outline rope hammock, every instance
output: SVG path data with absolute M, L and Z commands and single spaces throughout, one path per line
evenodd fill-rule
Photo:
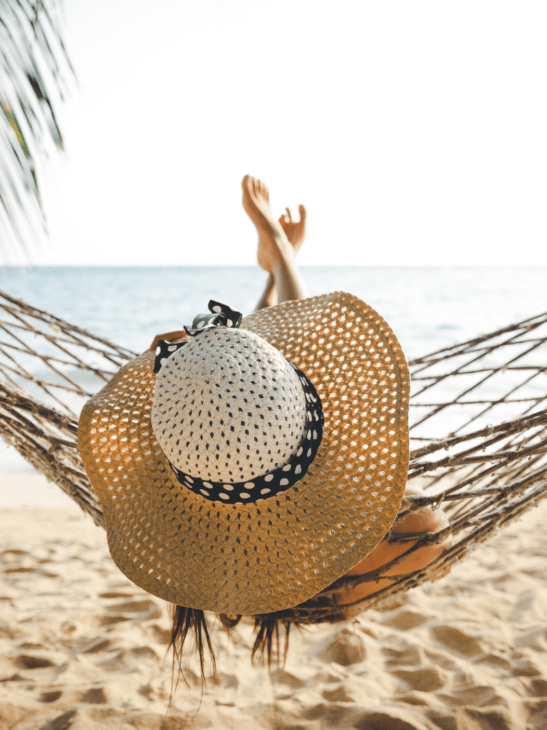
M 425 581 L 435 572 L 449 567 L 508 523 L 539 502 L 547 493 L 547 313 L 411 361 L 412 393 L 410 408 L 411 453 L 408 479 L 424 489 L 422 495 L 405 497 L 399 519 L 427 505 L 444 509 L 450 524 L 438 533 L 409 537 L 391 535 L 389 540 L 414 542 L 404 557 L 428 545 L 439 544 L 451 538 L 450 547 L 429 567 L 394 580 L 392 585 L 350 606 L 352 614 Z M 101 507 L 86 476 L 77 448 L 77 415 L 84 402 L 136 354 L 0 291 L 0 435 L 40 472 L 72 498 L 100 526 L 104 526 Z M 401 561 L 402 556 L 378 570 L 357 577 L 343 577 L 303 605 L 256 618 L 279 619 L 286 624 L 342 621 L 348 616 L 335 607 L 334 596 L 350 586 L 378 580 L 382 572 Z

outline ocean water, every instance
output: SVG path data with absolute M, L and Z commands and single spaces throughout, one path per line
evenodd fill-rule
M 264 272 L 254 267 L 183 267 L 161 268 L 120 267 L 104 268 L 80 267 L 41 267 L 31 271 L 13 273 L 0 269 L 0 289 L 136 352 L 146 349 L 156 334 L 181 328 L 185 324 L 190 324 L 197 313 L 207 311 L 207 303 L 211 298 L 227 304 L 245 315 L 253 311 L 266 280 Z M 340 290 L 351 292 L 375 308 L 390 324 L 400 341 L 407 358 L 411 359 L 541 313 L 547 310 L 546 267 L 304 267 L 302 272 L 311 295 Z M 25 470 L 29 468 L 12 448 L 0 446 L 0 469 Z
M 170 268 L 118 267 L 41 267 L 27 272 L 11 274 L 0 268 L 0 289 L 130 349 L 140 351 L 148 347 L 155 334 L 179 328 L 191 322 L 196 313 L 206 311 L 209 299 L 216 299 L 242 312 L 244 316 L 254 310 L 266 280 L 265 272 L 253 267 L 174 267 Z M 547 267 L 304 267 L 302 271 L 311 296 L 341 289 L 355 294 L 372 306 L 388 321 L 398 337 L 408 358 L 416 357 L 547 310 Z

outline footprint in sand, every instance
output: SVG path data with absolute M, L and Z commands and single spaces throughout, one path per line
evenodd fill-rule
M 530 685 L 530 694 L 535 697 L 540 697 L 547 698 L 547 680 L 542 678 L 531 680 Z
M 439 652 L 427 649 L 424 651 L 425 659 L 424 664 L 430 666 L 436 666 L 451 672 L 456 672 L 460 664 L 460 658 L 453 658 L 451 654 L 439 651 Z
M 27 566 L 18 566 L 16 567 L 3 569 L 3 573 L 6 574 L 27 573 L 35 572 L 35 568 Z
M 15 556 L 32 555 L 29 551 L 21 549 L 13 548 L 8 548 L 8 549 L 1 551 L 0 550 L 0 555 L 5 556 L 11 555 Z
M 344 667 L 359 663 L 365 660 L 372 660 L 370 654 L 372 646 L 367 642 L 363 636 L 358 633 L 347 628 L 343 628 L 328 637 L 317 644 L 311 652 L 321 659 L 327 662 L 334 662 Z
M 387 667 L 391 667 L 400 665 L 409 666 L 414 666 L 424 664 L 424 654 L 421 648 L 413 644 L 405 645 L 404 644 L 399 648 L 386 648 L 381 650 L 385 658 Z
M 151 640 L 153 642 L 163 645 L 169 645 L 171 638 L 171 630 L 157 623 L 142 626 L 142 631 L 144 638 Z
M 353 706 L 358 708 L 362 706 L 363 698 L 377 696 L 379 684 L 384 691 L 389 683 L 394 692 L 396 688 L 396 682 L 382 674 L 382 679 L 376 670 L 372 674 L 368 672 L 368 676 L 355 675 L 351 671 L 337 683 L 324 687 L 316 686 L 316 691 L 320 691 L 321 697 L 329 702 L 340 703 L 353 703 Z
M 324 684 L 337 684 L 342 681 L 347 677 L 347 672 L 332 664 L 325 664 L 314 677 L 314 682 Z
M 109 612 L 118 613 L 141 613 L 159 608 L 153 600 L 149 599 L 144 599 L 142 600 L 134 600 L 126 601 L 110 605 L 105 609 Z
M 111 650 L 117 643 L 109 639 L 101 639 L 97 641 L 94 641 L 83 649 L 81 649 L 79 653 L 84 654 L 89 654 L 98 653 L 104 651 Z
M 39 577 L 59 578 L 59 574 L 44 569 L 38 566 L 52 562 L 50 560 L 37 558 L 35 554 L 24 550 L 16 549 L 9 549 L 0 552 L 1 564 L 5 566 L 0 569 L 5 575 L 12 575 L 34 573 Z
M 349 727 L 353 728 L 358 726 L 350 724 L 355 714 L 355 709 L 346 703 L 340 704 L 323 701 L 306 709 L 302 712 L 302 717 L 306 720 L 312 721 L 316 720 L 320 721 L 320 725 L 315 723 L 311 724 L 306 722 L 294 724 L 294 716 L 291 718 L 293 722 L 282 724 L 283 718 L 280 714 L 278 727 L 300 727 L 304 728 L 313 727 L 314 729 L 318 727 L 325 728 L 344 728 Z M 362 730 L 376 730 L 376 726 L 371 726 L 365 725 Z M 377 726 L 382 728 L 384 730 L 384 726 Z
M 431 618 L 421 613 L 420 613 L 409 610 L 401 610 L 383 620 L 384 624 L 403 631 L 407 631 L 415 628 L 427 622 Z
M 97 665 L 110 672 L 123 672 L 125 673 L 140 669 L 145 665 L 151 663 L 155 665 L 159 664 L 160 658 L 158 654 L 151 648 L 147 646 L 142 646 L 120 651 L 113 657 L 98 663 Z
M 517 636 L 514 641 L 515 647 L 525 647 L 543 654 L 547 652 L 547 630 L 542 626 L 535 626 Z
M 477 658 L 476 663 L 482 665 L 482 664 L 499 669 L 507 672 L 511 671 L 512 665 L 508 658 L 498 653 L 494 652 L 490 652 L 484 655 Z
M 40 702 L 51 703 L 56 701 L 62 697 L 62 691 L 48 691 L 42 693 L 38 698 Z
M 458 720 L 462 723 L 461 727 L 478 728 L 492 728 L 496 730 L 515 730 L 522 726 L 517 718 L 511 716 L 511 714 L 507 709 L 467 707 L 462 713 L 458 715 Z M 526 725 L 527 730 L 544 730 L 545 725 L 542 721 L 540 725 Z
M 15 667 L 22 669 L 38 669 L 56 666 L 55 663 L 46 657 L 27 654 L 21 654 L 13 661 Z
M 106 607 L 107 614 L 97 618 L 99 626 L 107 626 L 133 619 L 138 617 L 139 621 L 158 619 L 163 618 L 163 612 L 161 607 L 158 603 L 151 599 L 139 599 L 119 602 Z
M 445 625 L 432 626 L 430 630 L 435 640 L 451 651 L 467 657 L 472 657 L 484 653 L 480 642 L 476 637 L 469 635 L 457 628 Z
M 105 627 L 110 626 L 127 621 L 131 620 L 132 617 L 124 614 L 125 615 L 115 615 L 109 616 L 107 615 L 98 617 L 97 621 L 97 625 L 101 627 Z
M 547 603 L 544 596 L 536 589 L 521 592 L 518 597 L 514 605 L 511 616 L 512 621 L 530 624 L 537 618 L 547 615 Z
M 305 680 L 290 672 L 284 669 L 279 669 L 271 672 L 271 681 L 277 686 L 283 685 L 293 690 L 299 689 L 306 684 Z
M 64 688 L 63 690 L 48 690 L 44 691 L 39 695 L 38 700 L 43 703 L 50 704 L 54 703 L 61 699 L 65 707 L 69 704 L 83 703 L 87 704 L 96 705 L 107 704 L 109 700 L 103 686 L 94 686 L 87 689 Z M 50 724 L 42 726 L 51 730 Z
M 434 726 L 425 719 L 422 713 L 415 713 L 409 709 L 400 709 L 395 707 L 391 707 L 384 710 L 376 710 L 368 711 L 352 722 L 352 727 L 356 730 L 433 730 Z M 447 725 L 442 727 L 448 728 L 452 727 L 455 729 L 456 725 Z
M 475 686 L 467 686 L 460 688 L 453 688 L 449 695 L 442 695 L 442 699 L 450 706 L 457 707 L 457 706 L 476 707 L 501 706 L 508 707 L 509 701 L 505 695 L 511 696 L 511 699 L 517 699 L 512 691 L 500 687 L 496 688 L 484 685 L 477 685 Z
M 522 656 L 520 652 L 516 652 L 510 659 L 515 663 L 512 672 L 513 676 L 520 677 L 528 677 L 547 676 L 547 662 L 539 660 L 539 657 Z
M 340 682 L 337 686 L 326 688 L 321 692 L 321 696 L 326 700 L 332 702 L 353 702 L 355 698 L 352 692 L 348 691 L 345 682 Z
M 103 687 L 96 687 L 88 690 L 83 693 L 79 699 L 80 702 L 90 704 L 107 704 L 108 700 Z
M 422 692 L 431 692 L 439 689 L 444 686 L 446 680 L 442 673 L 437 668 L 428 668 L 408 669 L 402 669 L 393 671 L 394 675 L 406 683 L 410 689 Z

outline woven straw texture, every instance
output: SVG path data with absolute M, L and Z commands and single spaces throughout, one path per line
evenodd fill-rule
M 99 394 L 86 403 L 79 422 L 79 442 L 84 465 L 103 508 L 111 554 L 120 569 L 140 587 L 172 603 L 224 613 L 252 614 L 272 612 L 298 604 L 313 596 L 349 570 L 376 546 L 394 521 L 403 495 L 408 465 L 408 425 L 409 373 L 402 351 L 388 324 L 373 310 L 351 294 L 335 293 L 296 302 L 289 302 L 247 317 L 242 326 L 266 339 L 310 378 L 321 397 L 325 418 L 324 436 L 317 457 L 304 479 L 277 497 L 246 505 L 223 505 L 202 499 L 177 483 L 151 430 L 151 411 L 154 386 L 153 353 L 145 353 L 122 368 Z

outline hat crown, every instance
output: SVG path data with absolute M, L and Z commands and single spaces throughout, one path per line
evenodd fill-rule
M 217 384 L 222 386 L 223 382 L 223 375 L 225 371 L 221 359 L 213 355 L 208 359 L 200 359 L 191 361 L 186 369 L 186 377 L 190 380 L 197 386 L 206 387 L 212 384 Z M 226 357 L 231 359 L 234 363 L 229 363 L 233 366 L 237 361 L 227 353 Z
M 304 392 L 298 375 L 281 353 L 256 334 L 245 330 L 217 329 L 203 331 L 166 360 L 156 379 L 152 416 L 154 434 L 167 458 L 176 468 L 192 477 L 231 484 L 249 480 L 268 473 L 287 463 L 298 447 L 305 433 L 307 409 Z

